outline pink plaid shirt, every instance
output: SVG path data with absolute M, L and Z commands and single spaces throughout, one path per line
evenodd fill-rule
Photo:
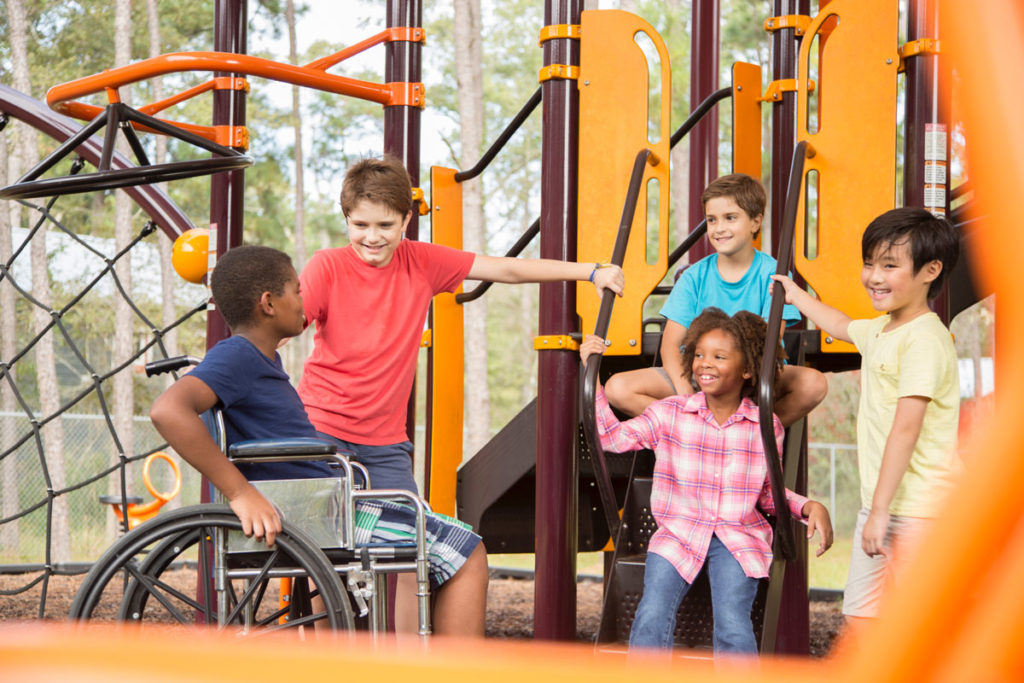
M 706 558 L 711 538 L 715 533 L 738 561 L 749 578 L 767 577 L 771 558 L 772 529 L 755 506 L 759 504 L 767 513 L 775 512 L 759 428 L 758 407 L 745 397 L 737 411 L 720 426 L 715 420 L 702 391 L 691 396 L 674 396 L 651 404 L 640 416 L 620 424 L 610 409 L 602 388 L 598 390 L 596 403 L 598 429 L 604 449 L 614 452 L 625 452 L 639 448 L 652 448 L 657 456 L 650 505 L 658 526 L 647 548 L 671 562 L 685 581 L 692 584 Z M 786 490 L 790 511 L 799 519 L 807 498 Z M 779 419 L 774 417 L 774 432 L 781 453 L 784 432 Z

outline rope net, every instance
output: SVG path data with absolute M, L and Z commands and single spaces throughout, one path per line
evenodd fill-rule
M 44 201 L 19 199 L 21 222 L 11 228 L 10 256 L 0 264 L 0 306 L 11 307 L 0 326 L 3 351 L 0 355 L 0 574 L 18 575 L 16 585 L 6 582 L 1 597 L 39 589 L 39 617 L 64 615 L 47 613 L 47 588 L 52 575 L 84 573 L 127 526 L 127 521 L 117 522 L 111 506 L 99 502 L 99 496 L 117 496 L 123 509 L 131 496 L 145 496 L 140 460 L 167 448 L 148 420 L 148 406 L 165 385 L 165 380 L 144 378 L 143 363 L 174 354 L 165 341 L 173 330 L 199 345 L 205 330 L 206 289 L 177 279 L 175 319 L 164 326 L 153 321 L 161 318 L 159 274 L 161 266 L 157 245 L 158 229 L 153 221 L 145 222 L 125 247 L 116 249 L 114 239 L 81 234 L 68 224 L 83 225 L 79 203 L 61 213 L 57 196 Z M 114 308 L 117 300 L 127 303 L 132 315 L 131 352 L 125 357 L 114 357 Z M 116 377 L 129 377 L 133 404 L 132 415 L 115 415 L 112 399 Z M 180 467 L 184 479 L 181 494 L 170 506 L 199 502 L 199 475 L 188 467 Z M 41 262 L 31 256 L 43 250 L 49 278 L 48 302 L 32 286 L 33 271 Z M 153 467 L 153 482 L 164 491 L 172 489 L 170 467 Z M 109 201 L 101 195 L 92 201 L 93 218 L 110 221 Z M 116 272 L 119 264 L 131 264 L 129 284 Z M 0 211 L 12 211 L 12 202 L 0 201 Z M 76 159 L 74 172 L 84 165 Z

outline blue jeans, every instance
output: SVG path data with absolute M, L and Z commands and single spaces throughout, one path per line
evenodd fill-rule
M 741 566 L 717 536 L 713 535 L 705 562 L 711 587 L 714 624 L 714 650 L 716 654 L 725 653 L 757 654 L 757 648 L 750 616 L 759 580 L 746 576 Z M 690 587 L 668 560 L 654 553 L 648 553 L 646 561 L 643 594 L 632 625 L 629 646 L 669 649 L 673 646 L 677 609 Z

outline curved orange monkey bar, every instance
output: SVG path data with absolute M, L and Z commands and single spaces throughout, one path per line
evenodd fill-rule
M 104 107 L 81 102 L 76 99 L 106 91 L 110 103 L 119 101 L 117 90 L 122 86 L 165 74 L 189 71 L 215 71 L 259 77 L 380 103 L 385 106 L 424 106 L 424 88 L 422 83 L 395 82 L 380 84 L 327 73 L 326 69 L 372 46 L 389 41 L 422 41 L 425 33 L 419 28 L 398 27 L 388 29 L 343 50 L 304 66 L 287 64 L 243 54 L 212 52 L 169 53 L 54 86 L 46 93 L 47 104 L 56 111 L 81 120 L 92 120 L 104 111 Z M 248 89 L 247 83 L 242 78 L 218 77 L 160 101 L 136 108 L 141 112 L 150 116 L 204 92 L 217 89 Z M 221 131 L 216 127 L 169 121 L 173 125 L 220 144 L 238 147 L 233 131 Z

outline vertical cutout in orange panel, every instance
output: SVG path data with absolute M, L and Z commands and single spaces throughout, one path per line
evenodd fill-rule
M 610 258 L 634 161 L 640 150 L 649 149 L 665 162 L 645 168 L 644 184 L 658 180 L 657 227 L 648 231 L 648 192 L 640 191 L 623 266 L 626 276 L 625 296 L 616 300 L 609 328 L 610 354 L 637 355 L 641 351 L 643 302 L 667 271 L 669 187 L 670 59 L 661 37 L 646 21 L 630 13 L 617 10 L 585 10 L 581 16 L 580 102 L 577 258 L 579 262 L 607 262 Z M 577 287 L 577 309 L 584 333 L 593 331 L 600 303 L 592 287 Z M 652 257 L 648 259 L 648 242 L 652 243 Z
M 455 302 L 455 295 L 462 291 L 461 287 L 454 293 L 442 293 L 435 296 L 432 302 L 432 345 L 428 351 L 432 358 L 432 374 L 430 378 L 430 458 L 428 472 L 428 502 L 433 510 L 448 515 L 455 515 L 456 474 L 462 459 L 463 408 L 464 404 L 464 327 L 462 306 Z M 462 249 L 462 186 L 454 180 L 455 169 L 431 167 L 431 222 L 433 242 L 458 249 Z
M 798 223 L 796 233 L 795 268 L 825 302 L 856 318 L 877 316 L 859 282 L 861 264 L 860 241 L 864 229 L 874 217 L 893 207 L 895 184 L 898 2 L 894 0 L 832 0 L 810 23 L 801 46 L 798 65 L 797 139 L 809 141 L 817 153 L 805 161 L 805 174 L 817 172 L 817 246 L 809 251 L 806 225 Z M 806 95 L 811 76 L 812 56 L 818 61 L 816 125 L 812 125 L 812 103 Z M 839 342 L 827 343 L 823 337 L 821 346 L 824 351 L 854 352 L 852 345 Z M 807 210 L 802 204 L 797 211 L 798 221 L 803 221 Z M 831 27 L 826 40 L 814 39 Z M 812 250 L 817 254 L 813 260 L 807 256 Z

